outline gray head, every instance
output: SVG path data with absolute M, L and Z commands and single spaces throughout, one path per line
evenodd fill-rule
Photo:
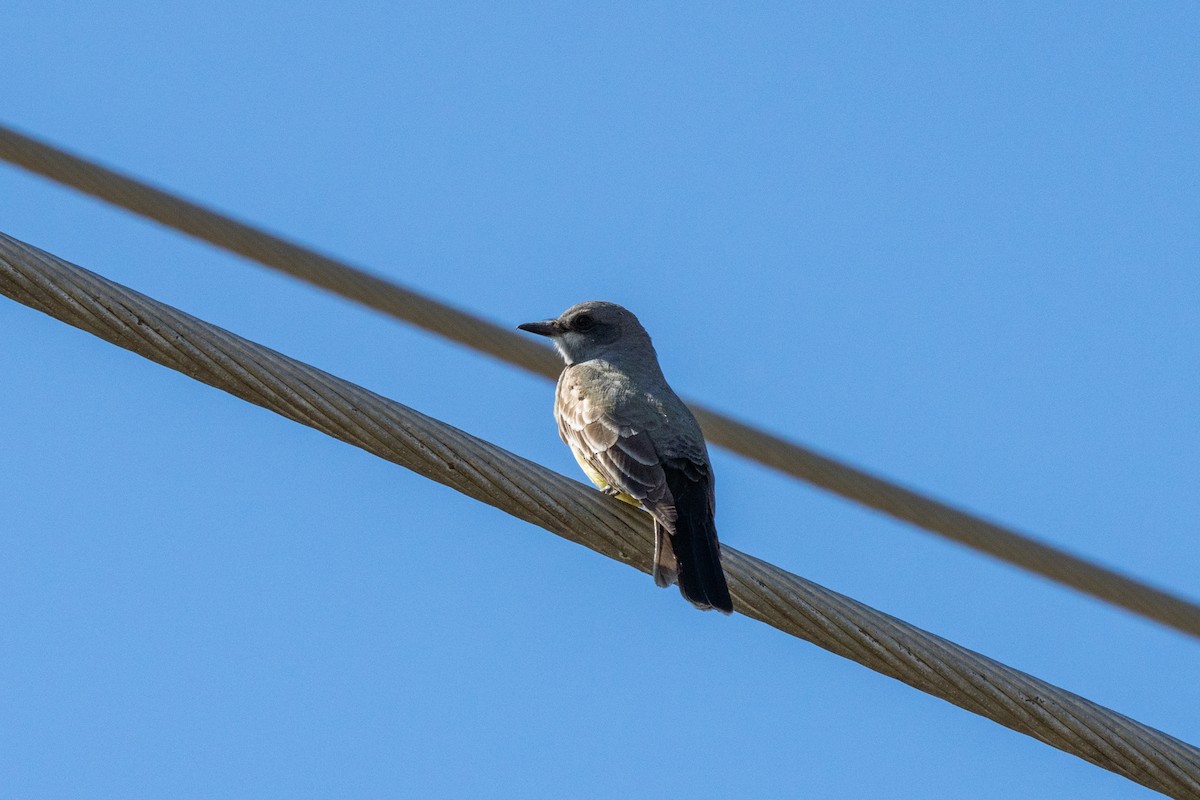
M 552 338 L 556 347 L 568 365 L 597 358 L 618 359 L 648 355 L 652 362 L 657 359 L 648 334 L 634 314 L 620 305 L 603 301 L 586 301 L 573 306 L 556 318 L 516 326 L 520 329 Z

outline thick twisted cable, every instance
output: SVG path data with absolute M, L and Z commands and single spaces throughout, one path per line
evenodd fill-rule
M 499 326 L 351 266 L 292 243 L 0 126 L 0 158 L 227 250 L 543 376 L 556 379 L 562 365 L 548 348 Z M 689 401 L 710 443 L 967 546 L 1194 636 L 1200 637 L 1200 606 L 1182 598 L 1019 533 L 987 521 Z
M 189 376 L 382 457 L 542 528 L 647 572 L 653 547 L 648 516 L 563 476 L 381 396 L 202 321 L 0 233 L 0 293 Z M 1200 798 L 1200 749 L 1085 699 L 967 649 L 729 547 L 722 550 L 737 611 L 1175 798 Z

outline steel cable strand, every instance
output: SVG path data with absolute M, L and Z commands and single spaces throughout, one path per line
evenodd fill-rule
M 238 394 L 250 402 L 263 406 L 281 405 L 286 416 L 345 440 L 340 430 L 353 431 L 355 443 L 369 450 L 387 452 L 392 459 L 412 457 L 396 450 L 386 431 L 369 416 L 357 416 L 338 407 L 340 380 L 326 380 L 323 372 L 308 376 L 303 381 L 323 400 L 322 393 L 334 398 L 333 402 L 310 403 L 289 390 L 285 381 L 277 380 L 268 387 L 261 376 L 279 374 L 290 360 L 262 347 L 258 353 L 245 354 L 229 351 L 227 343 L 209 336 L 206 330 L 198 329 L 191 340 L 181 339 L 174 350 L 163 336 L 153 335 L 136 312 L 118 300 L 109 308 L 84 307 L 50 277 L 44 279 L 44 285 L 25 284 L 42 302 L 55 297 L 62 297 L 78 317 L 72 321 L 110 340 L 118 332 L 136 337 L 144 344 L 147 356 L 194 377 L 196 371 L 185 366 L 193 361 L 203 362 L 218 379 L 238 382 L 245 389 Z M 497 488 L 456 451 L 439 442 L 439 447 L 431 449 L 419 443 L 429 453 L 436 453 L 441 463 L 456 471 L 460 480 L 453 487 L 467 494 L 488 496 L 492 506 L 503 500 L 524 504 L 527 516 L 545 499 L 529 493 L 519 484 L 507 480 L 503 471 L 498 473 L 503 484 Z M 105 279 L 82 270 L 76 284 L 87 294 L 92 295 L 104 292 Z M 254 357 L 257 370 L 243 368 L 238 357 Z M 622 537 L 622 553 L 628 553 L 637 550 L 637 544 Z M 501 450 L 496 457 L 497 464 L 511 461 L 507 453 Z M 162 317 L 171 325 L 172 309 L 165 307 Z M 353 404 L 347 398 L 340 398 L 348 410 Z M 569 524 L 569 517 L 559 516 L 560 523 Z M 40 305 L 35 298 L 30 305 Z
M 85 294 L 104 294 L 107 280 L 82 269 L 72 284 L 62 285 L 56 281 L 54 275 L 38 274 L 39 280 L 23 280 L 22 285 L 31 300 L 53 301 L 58 300 L 65 302 L 76 320 L 71 323 L 90 329 L 95 326 L 98 335 L 110 341 L 112 336 L 127 335 L 137 337 L 144 345 L 138 352 L 147 352 L 150 358 L 187 374 L 189 359 L 206 360 L 214 370 L 231 380 L 239 378 L 237 366 L 227 358 L 219 358 L 219 349 L 206 350 L 193 347 L 181 336 L 171 343 L 152 327 L 145 325 L 135 309 L 127 306 L 118 299 L 107 306 L 81 303 L 71 294 L 70 289 L 82 290 Z M 243 371 L 240 377 L 245 378 L 248 389 L 256 386 L 259 390 L 252 401 L 261 405 L 262 400 L 270 396 L 254 376 Z
M 0 126 L 0 158 L 282 272 L 541 375 L 554 378 L 560 369 L 557 359 L 547 349 L 494 324 L 373 275 L 237 221 L 6 128 Z M 1200 605 L 919 494 L 824 455 L 695 404 L 691 404 L 711 443 L 984 553 L 1195 636 L 1200 636 Z
M 194 318 L 161 304 L 135 306 L 141 296 L 131 292 L 112 292 L 117 286 L 95 274 L 75 268 L 74 283 L 64 283 L 58 275 L 14 273 L 16 285 L 28 289 L 32 279 L 38 292 L 13 292 L 22 301 L 39 308 L 59 301 L 66 307 L 60 318 L 205 382 L 226 387 L 236 395 L 387 458 L 407 464 L 423 475 L 435 478 L 462 492 L 482 497 L 493 505 L 526 499 L 523 511 L 507 510 L 526 520 L 544 512 L 551 494 L 542 491 L 526 492 L 500 472 L 486 477 L 458 454 L 476 443 L 471 436 L 455 447 L 452 428 L 441 439 L 397 438 L 396 431 L 405 431 L 405 417 L 383 402 L 366 407 L 370 412 L 351 417 L 324 395 L 338 396 L 347 385 L 358 392 L 354 401 L 343 405 L 363 404 L 365 398 L 379 398 L 312 368 L 297 376 L 294 361 L 266 348 L 251 345 L 214 327 L 194 324 Z M 148 343 L 143 334 L 147 321 L 174 332 L 180 352 L 167 352 L 158 347 L 161 336 Z M 489 463 L 526 462 L 497 448 Z M 620 534 L 614 539 L 623 553 L 635 552 L 639 547 Z M 579 524 L 572 516 L 551 508 L 560 523 Z M 295 402 L 298 387 L 310 390 L 302 405 Z M 111 298 L 110 307 L 93 302 L 107 292 Z M 120 309 L 127 318 L 122 322 L 111 309 Z M 585 523 L 608 519 L 592 515 Z M 394 423 L 385 432 L 379 421 Z M 364 424 L 382 433 L 373 437 Z M 625 534 L 628 528 L 616 528 L 614 533 Z M 239 360 L 251 365 L 244 369 Z
M 598 552 L 648 572 L 651 548 L 650 528 L 645 514 L 555 473 L 387 399 L 198 320 L 10 238 L 0 234 L 0 290 L 40 310 L 207 383 L 386 458 Z M 1161 792 L 1180 798 L 1200 798 L 1200 750 L 1168 735 L 728 547 L 722 551 L 738 611 Z M 179 348 L 176 354 L 164 353 L 163 344 Z M 122 308 L 125 322 L 113 310 Z M 350 419 L 370 421 L 345 425 Z
M 745 596 L 744 573 L 760 589 L 773 585 L 786 585 L 784 604 L 773 606 L 779 616 L 772 618 L 755 605 L 737 610 L 818 645 L 1027 735 L 1170 795 L 1170 785 L 1184 797 L 1200 797 L 1199 749 L 1173 738 L 1147 756 L 1144 725 L 1107 709 L 1097 715 L 1098 705 L 809 582 L 730 548 L 725 552 L 727 570 L 737 587 L 734 597 Z M 865 661 L 854 655 L 853 643 L 864 639 L 870 643 L 877 658 Z M 1104 722 L 1100 729 L 1092 730 L 1097 719 Z
M 780 617 L 791 619 L 798 627 L 819 626 L 830 640 L 845 648 L 855 647 L 861 640 L 869 657 L 886 665 L 885 673 L 909 683 L 912 674 L 938 675 L 951 686 L 945 697 L 952 698 L 958 695 L 969 697 L 977 690 L 958 670 L 954 669 L 932 648 L 913 650 L 904 645 L 904 636 L 910 626 L 881 613 L 876 621 L 880 629 L 873 633 L 861 628 L 843 603 L 829 608 L 819 608 L 806 596 L 784 597 L 782 593 L 772 589 L 774 581 L 755 578 L 753 582 L 760 595 L 770 593 L 769 606 Z M 1004 713 L 1007 704 L 985 694 L 976 694 L 976 700 L 993 718 Z M 752 574 L 759 574 L 775 568 L 754 559 L 746 570 Z M 807 624 L 796 622 L 796 615 L 802 615 Z M 1013 725 L 1024 732 L 1029 730 L 1018 723 Z M 993 688 L 985 684 L 981 687 L 985 692 Z M 742 559 L 752 558 L 743 554 Z

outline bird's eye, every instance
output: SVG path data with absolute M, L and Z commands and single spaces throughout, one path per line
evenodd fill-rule
M 587 314 L 581 314 L 574 319 L 572 327 L 581 332 L 585 332 L 591 329 L 595 326 L 595 321 L 593 317 Z

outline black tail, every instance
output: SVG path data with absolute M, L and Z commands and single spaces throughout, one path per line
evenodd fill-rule
M 727 614 L 732 613 L 732 602 L 720 560 L 720 553 L 710 497 L 710 477 L 706 474 L 701 481 L 689 478 L 683 470 L 664 465 L 668 487 L 674 500 L 677 515 L 674 533 L 668 537 L 677 562 L 678 582 L 681 593 L 688 601 L 702 609 L 713 608 Z

